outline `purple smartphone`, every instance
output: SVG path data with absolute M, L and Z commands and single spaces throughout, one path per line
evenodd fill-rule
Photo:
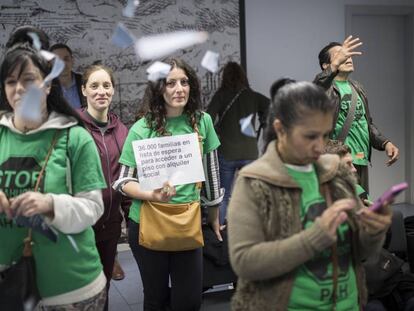
M 389 202 L 393 200 L 397 195 L 408 188 L 408 184 L 407 182 L 403 182 L 393 186 L 384 192 L 369 208 L 369 210 L 374 211 L 378 210 L 385 202 Z

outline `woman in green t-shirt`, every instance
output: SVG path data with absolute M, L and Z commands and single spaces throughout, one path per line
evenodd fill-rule
M 202 282 L 202 248 L 183 251 L 158 251 L 147 248 L 139 244 L 138 236 L 141 204 L 145 201 L 176 203 L 188 203 L 200 200 L 200 189 L 194 184 L 178 185 L 174 187 L 169 186 L 153 191 L 145 191 L 140 188 L 132 145 L 132 141 L 168 135 L 180 135 L 198 132 L 201 142 L 201 147 L 206 180 L 203 193 L 207 196 L 204 201 L 209 208 L 209 222 L 219 237 L 219 229 L 217 207 L 223 196 L 219 183 L 218 164 L 216 151 L 220 143 L 215 132 L 211 118 L 208 114 L 200 111 L 200 88 L 199 81 L 193 69 L 184 62 L 178 59 L 170 59 L 171 69 L 167 77 L 156 82 L 148 82 L 139 115 L 140 119 L 131 128 L 123 148 L 120 160 L 122 166 L 119 180 L 115 182 L 114 187 L 133 200 L 130 210 L 129 235 L 129 243 L 140 270 L 144 291 L 144 310 L 198 310 L 201 304 Z M 171 279 L 171 288 L 168 286 Z
M 0 69 L 1 101 L 0 126 L 0 275 L 3 279 L 0 291 L 0 310 L 21 310 L 24 302 L 26 311 L 36 307 L 30 299 L 22 301 L 20 297 L 8 297 L 6 290 L 11 287 L 11 276 L 14 272 L 13 266 L 22 256 L 24 241 L 29 231 L 28 226 L 33 226 L 31 251 L 33 255 L 35 266 L 36 281 L 41 299 L 39 306 L 39 310 L 103 310 L 105 302 L 106 280 L 95 244 L 92 226 L 104 212 L 101 191 L 106 185 L 102 172 L 96 147 L 92 138 L 82 126 L 80 118 L 63 97 L 59 85 L 45 82 L 56 60 L 48 61 L 32 44 L 31 34 L 39 31 L 28 26 L 24 31 L 15 32 L 9 41 Z M 40 96 L 24 97 L 32 90 Z M 33 217 L 42 225 L 34 226 Z
M 235 185 L 228 213 L 230 259 L 234 270 L 239 277 L 238 284 L 232 303 L 232 310 L 341 310 L 354 311 L 361 310 L 367 299 L 362 261 L 369 255 L 379 252 L 385 233 L 391 222 L 391 209 L 386 205 L 377 213 L 364 209 L 359 217 L 355 212 L 363 207 L 355 191 L 355 181 L 352 174 L 336 155 L 323 154 L 332 126 L 334 107 L 320 87 L 308 82 L 285 84 L 272 99 L 265 134 L 268 142 L 265 154 L 241 171 Z

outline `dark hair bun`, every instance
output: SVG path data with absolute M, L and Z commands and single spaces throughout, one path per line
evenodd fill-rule
M 10 36 L 9 39 L 6 44 L 6 49 L 8 49 L 17 44 L 22 43 L 28 43 L 33 46 L 33 40 L 29 34 L 31 32 L 36 33 L 39 38 L 41 46 L 41 49 L 46 50 L 50 49 L 49 48 L 49 39 L 45 32 L 43 30 L 36 28 L 32 26 L 20 26 L 13 31 Z

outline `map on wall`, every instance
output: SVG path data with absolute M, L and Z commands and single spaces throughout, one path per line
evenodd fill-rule
M 32 25 L 42 29 L 49 35 L 51 43 L 65 43 L 73 50 L 75 71 L 82 73 L 86 66 L 96 61 L 100 61 L 114 70 L 116 81 L 116 95 L 112 104 L 112 109 L 129 127 L 134 122 L 139 103 L 142 98 L 147 80 L 146 70 L 153 62 L 140 62 L 136 56 L 133 47 L 121 49 L 111 44 L 112 33 L 118 22 L 122 22 L 137 38 L 145 36 L 182 30 L 208 31 L 210 39 L 205 43 L 177 51 L 173 56 L 181 58 L 196 70 L 202 86 L 202 103 L 206 107 L 219 84 L 220 70 L 213 74 L 202 67 L 200 63 L 206 51 L 210 50 L 220 54 L 219 69 L 229 60 L 240 62 L 239 0 L 141 0 L 133 18 L 122 17 L 122 10 L 127 5 L 127 0 L 26 0 L 22 1 L 12 0 L 0 0 L 0 47 L 2 51 L 10 33 L 17 27 L 23 25 Z

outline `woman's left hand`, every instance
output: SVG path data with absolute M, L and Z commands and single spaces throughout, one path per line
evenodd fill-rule
M 378 210 L 374 212 L 366 208 L 361 209 L 361 211 L 359 215 L 359 219 L 362 225 L 363 230 L 364 230 L 369 234 L 374 235 L 379 233 L 384 232 L 390 227 L 392 219 L 392 210 L 389 204 L 385 204 Z
M 51 218 L 54 218 L 53 198 L 49 195 L 37 192 L 30 191 L 22 194 L 14 198 L 10 199 L 10 207 L 14 212 L 15 216 L 20 215 L 27 217 L 30 217 L 37 214 L 42 214 Z

